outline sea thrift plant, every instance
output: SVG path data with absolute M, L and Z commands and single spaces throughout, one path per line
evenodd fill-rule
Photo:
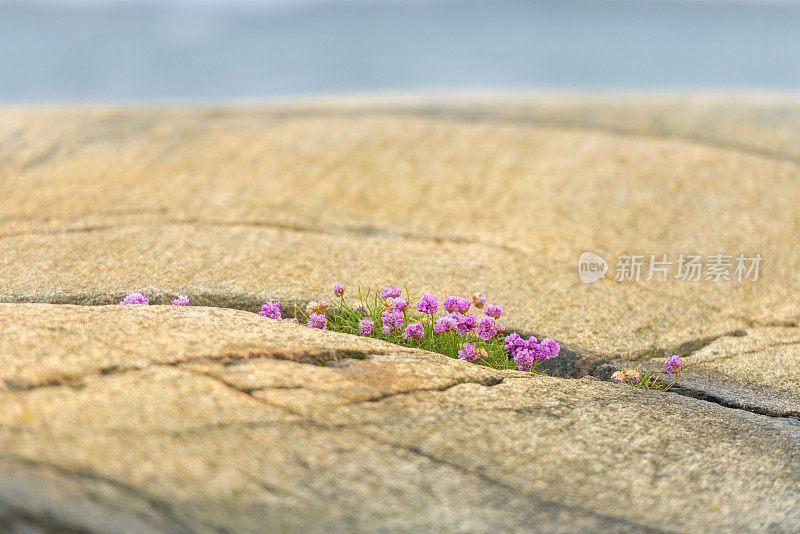
M 445 298 L 443 302 L 443 309 L 449 313 L 454 313 L 452 312 L 458 311 L 459 299 L 456 297 L 451 296 Z
M 665 362 L 665 374 L 673 375 L 672 381 L 664 380 L 660 374 L 648 370 L 640 371 L 640 368 L 616 371 L 611 376 L 611 380 L 616 383 L 621 383 L 645 389 L 652 390 L 669 391 L 677 382 L 678 378 L 678 374 L 681 370 L 682 362 L 678 355 L 671 355 Z
M 549 359 L 557 356 L 560 350 L 560 346 L 553 340 L 549 338 L 545 338 L 541 343 L 537 342 L 537 338 L 531 336 L 527 341 L 515 333 L 513 333 L 505 338 L 505 347 L 508 352 L 516 364 L 519 370 L 530 370 L 540 363 Z
M 476 333 L 477 336 L 485 341 L 490 339 L 496 335 L 497 331 L 495 327 L 495 319 L 491 317 L 484 317 L 478 320 L 478 325 Z
M 433 328 L 435 333 L 443 333 L 457 330 L 458 325 L 458 321 L 455 316 L 451 314 L 447 314 L 438 318 Z
M 127 296 L 120 303 L 120 305 L 139 304 L 149 305 L 149 300 L 140 293 L 132 293 Z
M 324 329 L 377 338 L 401 345 L 421 348 L 476 364 L 502 369 L 517 369 L 535 372 L 540 363 L 558 355 L 560 348 L 556 342 L 548 338 L 539 342 L 534 338 L 524 339 L 516 333 L 506 334 L 506 328 L 498 321 L 503 309 L 495 304 L 486 305 L 486 298 L 479 292 L 469 297 L 447 296 L 442 299 L 429 292 L 415 297 L 394 284 L 377 291 L 359 286 L 350 290 L 347 295 L 352 297 L 352 303 L 346 299 L 343 285 L 335 282 L 332 286 L 333 293 L 337 298 L 332 305 L 324 301 L 313 301 L 303 308 L 295 308 L 295 318 L 313 328 Z M 268 312 L 274 314 L 274 308 L 269 308 Z

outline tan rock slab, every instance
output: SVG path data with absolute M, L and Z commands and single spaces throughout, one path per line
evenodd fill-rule
M 361 338 L 289 325 L 236 310 L 150 306 L 91 307 L 29 304 L 0 305 L 3 328 L 0 356 L 5 367 L 32 369 L 0 393 L 0 526 L 18 529 L 217 531 L 447 532 L 612 531 L 650 532 L 661 529 L 691 532 L 757 530 L 789 531 L 800 520 L 799 447 L 800 427 L 794 419 L 767 417 L 669 393 L 652 393 L 589 379 L 573 380 L 486 369 L 427 352 L 404 350 Z M 67 384 L 31 380 L 65 371 L 41 355 L 50 347 L 64 347 L 60 359 L 74 359 L 80 379 Z M 115 345 L 129 349 L 120 365 L 103 372 Z M 236 350 L 250 350 L 248 357 L 231 356 Z
M 598 363 L 623 358 L 640 362 L 674 353 L 688 355 L 720 337 L 768 326 L 796 327 L 800 319 L 800 211 L 799 100 L 782 95 L 637 97 L 505 95 L 484 98 L 367 100 L 358 99 L 219 109 L 3 108 L 0 119 L 0 301 L 114 304 L 130 291 L 141 291 L 162 305 L 180 291 L 197 304 L 256 310 L 264 300 L 279 300 L 287 307 L 326 295 L 332 282 L 382 284 L 405 282 L 414 294 L 426 290 L 463 294 L 478 290 L 505 307 L 509 329 L 555 338 L 570 352 L 558 374 L 576 376 L 593 372 Z M 674 262 L 680 254 L 761 254 L 764 259 L 756 282 L 615 282 L 613 278 L 616 257 L 622 254 L 668 255 Z M 790 393 L 795 385 L 790 375 L 708 370 L 708 384 L 719 379 L 751 396 L 747 405 L 758 409 L 763 386 Z M 586 286 L 577 279 L 577 257 L 592 250 L 611 263 L 607 279 Z M 785 397 L 782 410 L 791 410 L 793 397 Z M 748 380 L 754 376 L 773 381 L 767 385 Z M 794 366 L 789 353 L 779 367 Z

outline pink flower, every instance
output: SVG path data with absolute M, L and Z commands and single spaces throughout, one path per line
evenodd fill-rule
M 420 301 L 417 303 L 416 307 L 418 311 L 431 315 L 436 314 L 438 310 L 438 300 L 436 296 L 430 293 L 426 293 L 421 296 Z
M 477 357 L 476 349 L 473 345 L 467 342 L 462 344 L 461 348 L 458 352 L 458 357 L 463 360 L 470 362 L 474 362 Z
M 333 293 L 338 297 L 342 297 L 344 293 L 344 286 L 340 283 L 338 282 L 333 284 L 332 289 L 333 289 Z
M 394 309 L 396 310 L 403 311 L 407 308 L 409 303 L 407 302 L 409 301 L 404 298 L 400 297 L 395 297 L 393 301 Z
M 449 315 L 444 315 L 438 318 L 434 326 L 434 331 L 437 333 L 441 333 L 456 330 L 458 326 L 458 322 L 456 318 L 452 315 L 448 314 Z
M 402 293 L 402 289 L 398 287 L 394 286 L 389 286 L 391 287 L 386 287 L 381 291 L 380 296 L 382 299 L 399 297 Z
M 677 374 L 681 370 L 682 362 L 678 355 L 673 355 L 665 361 L 666 368 L 665 372 L 669 374 Z
M 458 303 L 459 299 L 456 297 L 450 296 L 452 297 L 446 297 L 443 302 L 443 307 L 446 311 L 450 313 L 454 312 L 458 310 Z
M 461 315 L 459 314 L 453 314 L 456 319 L 458 323 L 457 329 L 460 336 L 466 336 L 468 332 L 474 329 L 476 325 L 476 321 L 474 316 L 470 314 Z
M 424 332 L 422 324 L 418 322 L 407 325 L 402 337 L 406 339 L 413 338 L 418 342 L 422 339 Z
M 359 331 L 360 335 L 365 336 L 371 334 L 374 328 L 374 321 L 368 317 L 364 317 L 358 323 L 359 327 Z
M 327 317 L 323 314 L 316 313 L 312 313 L 308 319 L 307 326 L 318 329 L 323 330 L 327 330 Z
M 492 338 L 497 332 L 495 326 L 495 319 L 492 317 L 483 317 L 478 320 L 478 326 L 476 331 L 476 335 L 480 338 L 484 340 L 488 340 Z
M 175 306 L 189 306 L 190 302 L 188 297 L 184 295 L 179 294 L 177 298 L 171 301 L 171 304 Z
M 487 306 L 487 307 L 484 313 L 488 316 L 497 319 L 501 316 L 502 312 L 502 307 L 497 305 L 491 304 Z
M 259 313 L 259 315 L 272 319 L 278 320 L 282 319 L 281 318 L 280 302 L 268 302 L 262 306 L 262 309 Z
M 148 305 L 150 301 L 140 293 L 130 293 L 124 300 L 120 302 L 120 305 L 139 304 L 143 304 Z
M 403 315 L 401 311 L 394 309 L 396 310 L 382 312 L 381 319 L 383 324 L 382 331 L 384 334 L 388 334 L 394 329 L 398 329 L 402 328 L 403 319 Z
M 536 353 L 537 359 L 543 361 L 557 356 L 560 351 L 560 347 L 558 343 L 554 340 L 550 338 L 545 338 L 537 345 L 536 349 Z

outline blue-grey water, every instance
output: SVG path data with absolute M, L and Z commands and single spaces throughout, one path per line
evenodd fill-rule
M 579 89 L 614 88 L 654 90 L 713 88 L 800 89 L 800 2 L 663 0 L 393 0 L 276 2 L 192 1 L 44 1 L 0 0 L 0 101 L 9 102 L 140 102 L 205 101 L 311 94 L 420 89 L 562 88 Z

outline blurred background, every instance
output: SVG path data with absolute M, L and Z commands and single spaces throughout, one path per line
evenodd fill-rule
M 0 102 L 217 102 L 304 95 L 399 91 L 521 89 L 620 90 L 648 91 L 714 89 L 736 90 L 765 89 L 796 91 L 800 86 L 800 0 L 297 0 L 0 0 Z

